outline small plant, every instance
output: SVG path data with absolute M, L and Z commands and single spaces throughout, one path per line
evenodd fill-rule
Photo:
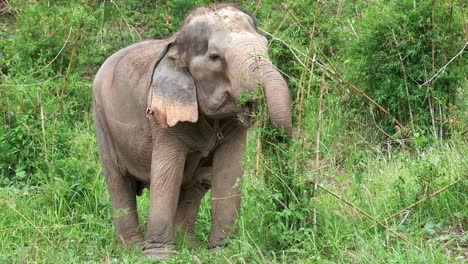
M 180 251 L 169 263 L 460 263 L 465 260 L 467 205 L 466 76 L 467 62 L 463 22 L 466 17 L 463 2 L 458 0 L 424 1 L 292 1 L 261 0 L 239 2 L 257 18 L 257 26 L 269 41 L 269 56 L 284 74 L 292 97 L 294 136 L 289 141 L 282 131 L 269 126 L 267 111 L 260 87 L 239 97 L 237 104 L 255 101 L 254 125 L 248 136 L 244 161 L 243 201 L 238 224 L 238 233 L 220 253 L 214 254 L 203 248 L 189 249 L 182 243 Z M 97 154 L 91 115 L 91 93 L 93 76 L 104 59 L 120 48 L 144 39 L 168 37 L 178 28 L 188 10 L 197 5 L 223 1 L 196 0 L 142 1 L 0 1 L 0 262 L 68 262 L 145 263 L 138 249 L 118 246 L 113 239 L 112 212 Z M 200 209 L 196 234 L 205 243 L 211 222 L 209 198 L 205 198 Z M 147 219 L 148 194 L 146 190 L 138 201 L 140 219 Z M 389 112 L 401 125 L 371 102 L 369 98 Z M 406 243 L 389 230 L 408 238 Z M 323 189 L 305 183 L 317 182 Z

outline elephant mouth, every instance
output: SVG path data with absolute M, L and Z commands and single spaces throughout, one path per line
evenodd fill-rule
M 255 110 L 254 103 L 249 101 L 246 102 L 240 106 L 240 111 L 238 111 L 237 115 L 237 119 L 243 124 L 247 127 L 249 127 L 251 124 L 252 117 L 254 116 L 253 114 Z
M 242 105 L 242 108 L 244 112 L 250 115 L 250 114 L 254 112 L 255 108 L 254 107 L 254 103 L 250 101 L 247 101 L 246 103 Z
M 250 125 L 250 118 L 254 115 L 255 107 L 254 108 L 255 103 L 252 101 L 247 101 L 241 104 L 237 103 L 233 97 L 229 96 L 225 96 L 220 102 L 213 107 L 209 107 L 208 105 L 200 104 L 201 111 L 204 115 L 210 118 L 217 119 L 222 119 L 226 118 L 233 117 L 237 118 L 241 123 Z

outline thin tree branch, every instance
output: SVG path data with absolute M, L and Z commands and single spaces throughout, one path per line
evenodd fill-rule
M 462 136 L 468 133 L 468 129 L 467 129 L 464 131 L 459 135 L 463 135 Z
M 445 186 L 439 190 L 412 204 L 403 209 L 402 209 L 396 213 L 393 214 L 384 219 L 385 222 L 401 214 L 406 212 L 420 204 L 434 197 L 447 190 L 459 182 L 461 181 L 459 180 L 458 180 L 454 182 L 446 186 Z
M 462 49 L 453 57 L 442 67 L 430 78 L 427 80 L 422 84 L 418 85 L 420 87 L 427 85 L 429 85 L 439 78 L 440 76 L 445 70 L 457 57 L 461 56 L 467 47 L 468 46 L 468 42 L 466 42 Z
M 90 223 L 74 223 L 76 224 L 65 225 L 61 225 L 43 226 L 36 226 L 37 229 L 59 229 L 82 225 L 88 224 Z M 0 228 L 0 233 L 14 231 L 21 230 L 25 230 L 30 229 L 30 227 L 22 226 L 11 226 L 13 227 L 8 227 L 1 229 Z
M 0 87 L 25 87 L 38 86 L 49 82 L 53 80 L 63 76 L 63 75 L 58 74 L 60 75 L 57 75 L 44 81 L 35 83 L 27 84 L 11 84 L 7 83 L 3 84 L 0 84 Z
M 330 190 L 329 190 L 317 183 L 313 181 L 306 181 L 307 184 L 311 184 L 315 185 L 319 188 L 330 194 L 339 200 L 343 202 L 349 206 L 353 208 L 368 218 L 372 220 L 389 232 L 395 236 L 409 245 L 413 246 L 416 249 L 422 253 L 422 249 L 410 242 L 409 239 L 400 234 L 379 220 L 372 216 L 367 212 L 359 207 L 355 205 L 351 202 L 343 198 L 339 195 Z
M 27 222 L 43 237 L 51 246 L 56 247 L 56 245 L 38 228 L 40 227 L 35 226 L 33 222 L 25 216 L 22 214 L 15 208 L 7 202 L 6 201 L 6 205 L 10 208 L 17 214 Z

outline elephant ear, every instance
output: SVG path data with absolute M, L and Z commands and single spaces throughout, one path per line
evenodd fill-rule
M 165 128 L 173 126 L 182 121 L 197 122 L 198 118 L 198 108 L 195 83 L 187 69 L 178 65 L 178 61 L 177 48 L 170 43 L 159 57 L 155 64 L 149 89 L 148 96 L 148 102 L 147 117 L 150 118 L 154 115 L 161 126 Z

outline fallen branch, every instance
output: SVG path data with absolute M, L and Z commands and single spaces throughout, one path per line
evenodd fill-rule
M 10 208 L 17 214 L 32 226 L 39 234 L 45 238 L 45 239 L 51 246 L 56 247 L 56 245 L 41 231 L 38 227 L 34 225 L 34 223 L 25 216 L 22 214 L 11 205 L 7 202 L 5 202 L 8 207 Z
M 64 225 L 60 225 L 42 226 L 36 226 L 37 229 L 56 229 L 67 228 L 69 227 L 83 225 L 88 224 L 90 223 L 75 223 L 77 224 Z M 1 229 L 0 228 L 0 233 L 9 232 L 11 231 L 24 230 L 30 229 L 30 227 L 24 226 L 11 226 L 13 227 L 9 227 Z
M 64 75 L 59 74 L 55 76 L 44 81 L 35 83 L 25 84 L 13 84 L 6 83 L 4 84 L 0 83 L 0 87 L 26 87 L 35 86 L 39 86 L 43 84 L 47 83 L 55 79 L 62 77 Z
M 459 135 L 463 135 L 462 136 L 468 133 L 468 129 L 467 129 L 464 131 Z
M 458 180 L 454 182 L 429 195 L 422 199 L 410 205 L 396 213 L 393 214 L 384 219 L 385 222 L 401 214 L 406 212 L 420 204 L 430 199 L 447 190 L 459 182 L 461 181 L 459 180 Z
M 319 188 L 330 194 L 336 198 L 359 212 L 368 218 L 372 220 L 389 232 L 395 236 L 409 245 L 413 246 L 416 249 L 422 253 L 422 249 L 415 245 L 411 242 L 405 237 L 394 230 L 379 220 L 369 214 L 369 213 L 343 198 L 339 195 L 330 190 L 329 190 L 317 183 L 309 180 L 304 183 L 309 184 L 316 186 L 315 185 Z

